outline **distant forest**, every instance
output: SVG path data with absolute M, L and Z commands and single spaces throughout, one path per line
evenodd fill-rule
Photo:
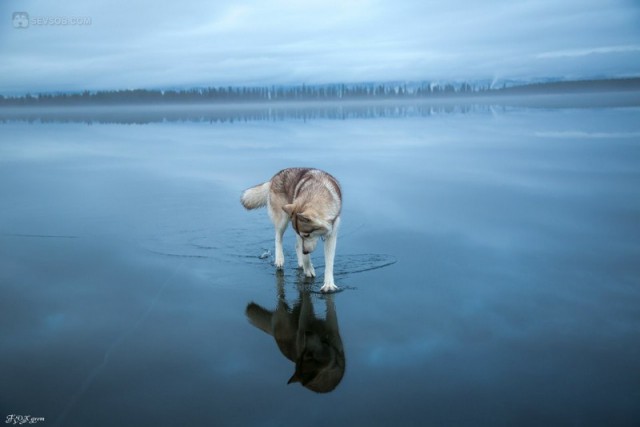
M 562 81 L 498 87 L 493 89 L 486 84 L 458 83 L 435 84 L 426 82 L 420 83 L 371 83 L 248 87 L 214 87 L 183 90 L 150 90 L 146 89 L 99 91 L 86 91 L 78 93 L 53 93 L 29 94 L 18 96 L 0 96 L 0 106 L 78 106 L 93 105 L 198 104 L 256 103 L 273 102 L 366 100 L 383 100 L 387 99 L 400 100 L 457 97 L 466 97 L 594 92 L 640 91 L 640 78 L 623 79 Z

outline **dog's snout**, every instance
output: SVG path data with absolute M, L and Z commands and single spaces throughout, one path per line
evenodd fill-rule
M 315 250 L 317 241 L 314 239 L 303 239 L 302 246 L 302 251 L 304 255 L 308 255 L 312 253 Z

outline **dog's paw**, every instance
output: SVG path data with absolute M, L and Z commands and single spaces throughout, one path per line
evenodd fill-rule
M 276 258 L 275 263 L 274 262 L 276 269 L 281 270 L 284 268 L 284 259 L 280 259 Z
M 320 290 L 320 292 L 325 293 L 330 293 L 338 291 L 340 289 L 333 283 L 324 283 Z
M 309 266 L 309 268 L 304 269 L 304 273 L 306 277 L 316 277 L 316 275 L 315 270 L 313 266 Z

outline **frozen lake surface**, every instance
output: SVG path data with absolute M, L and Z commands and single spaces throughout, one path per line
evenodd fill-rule
M 65 119 L 0 122 L 0 379 L 0 416 L 23 415 L 46 418 L 42 425 L 77 426 L 238 426 L 635 425 L 640 418 L 640 108 L 559 108 L 483 106 L 369 109 L 351 114 L 276 113 L 223 115 L 218 121 L 205 114 L 125 124 L 118 120 Z M 344 290 L 331 296 L 318 295 L 323 269 L 322 250 L 313 253 L 318 279 L 311 283 L 300 278 L 296 269 L 293 231 L 285 233 L 286 270 L 278 276 L 272 266 L 273 232 L 265 210 L 246 212 L 238 202 L 242 190 L 266 180 L 283 167 L 310 166 L 325 169 L 342 181 L 344 203 L 336 263 L 336 283 Z M 333 342 L 345 355 L 334 360 L 341 372 L 328 393 L 317 393 L 297 383 L 286 385 L 296 368 L 270 335 L 257 327 L 270 310 L 299 323 L 300 308 L 313 309 Z

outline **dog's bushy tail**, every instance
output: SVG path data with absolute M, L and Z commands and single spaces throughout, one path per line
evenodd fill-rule
M 245 313 L 249 320 L 251 324 L 269 334 L 273 335 L 273 331 L 272 322 L 273 312 L 266 309 L 253 302 L 250 302 L 247 307 Z
M 258 185 L 245 190 L 241 198 L 241 202 L 244 207 L 249 210 L 264 207 L 267 203 L 268 196 L 270 188 L 270 181 Z

